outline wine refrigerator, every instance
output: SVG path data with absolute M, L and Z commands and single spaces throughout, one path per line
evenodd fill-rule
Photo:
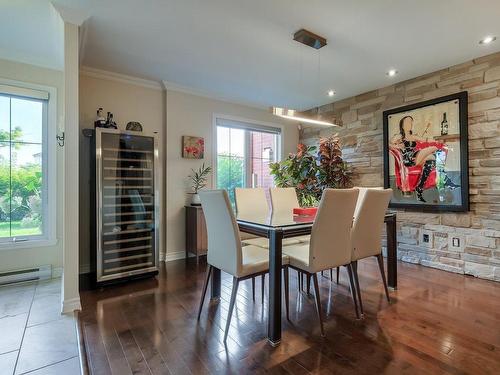
M 99 128 L 92 131 L 93 145 L 91 176 L 95 174 L 95 187 L 91 197 L 95 204 L 95 221 L 91 233 L 95 238 L 95 250 L 91 256 L 95 272 L 95 285 L 97 286 L 129 279 L 158 274 L 159 218 L 159 210 L 158 143 L 156 135 L 149 136 L 141 133 Z

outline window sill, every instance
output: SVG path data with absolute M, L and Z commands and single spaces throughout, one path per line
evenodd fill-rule
M 59 242 L 55 239 L 39 239 L 35 240 L 30 240 L 14 243 L 10 242 L 6 243 L 0 243 L 0 251 L 7 250 L 27 249 L 32 248 L 46 247 L 55 246 Z

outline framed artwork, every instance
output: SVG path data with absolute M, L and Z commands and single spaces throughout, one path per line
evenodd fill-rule
M 468 99 L 467 92 L 458 93 L 390 110 L 383 112 L 384 155 L 384 187 L 392 188 L 394 193 L 389 207 L 398 208 L 413 208 L 429 211 L 468 211 L 469 207 L 467 108 Z
M 182 149 L 182 158 L 199 159 L 204 159 L 204 137 L 187 136 L 183 136 L 182 139 L 183 148 Z

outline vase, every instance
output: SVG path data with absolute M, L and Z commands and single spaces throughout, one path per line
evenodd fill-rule
M 191 199 L 191 205 L 194 206 L 201 206 L 201 201 L 198 193 L 193 193 Z

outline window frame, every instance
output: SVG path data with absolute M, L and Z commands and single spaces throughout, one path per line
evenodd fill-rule
M 241 129 L 258 131 L 261 127 L 262 132 L 266 132 L 266 128 L 272 128 L 279 129 L 279 133 L 274 133 L 276 135 L 276 161 L 281 161 L 283 157 L 282 150 L 284 126 L 280 124 L 261 121 L 228 115 L 213 113 L 213 122 L 212 137 L 213 141 L 212 154 L 213 165 L 212 172 L 213 170 L 211 185 L 212 190 L 217 187 L 217 156 L 218 158 L 217 149 L 217 127 L 218 129 L 217 119 L 246 123 L 254 126 L 243 127 L 245 126 L 239 127 Z M 250 171 L 249 164 L 252 159 L 248 157 L 246 149 L 245 154 L 245 184 L 247 187 L 252 185 L 252 177 Z M 245 132 L 245 142 L 247 150 L 250 142 L 249 132 Z
M 57 244 L 56 232 L 57 192 L 57 160 L 56 156 L 57 152 L 56 145 L 57 123 L 57 89 L 54 87 L 31 83 L 0 78 L 0 94 L 10 97 L 39 100 L 46 100 L 36 96 L 41 92 L 48 94 L 48 98 L 43 106 L 42 151 L 42 223 L 43 233 L 39 235 L 28 235 L 11 237 L 7 237 L 0 239 L 0 251 L 17 249 L 53 246 Z M 33 93 L 32 97 L 28 94 Z

